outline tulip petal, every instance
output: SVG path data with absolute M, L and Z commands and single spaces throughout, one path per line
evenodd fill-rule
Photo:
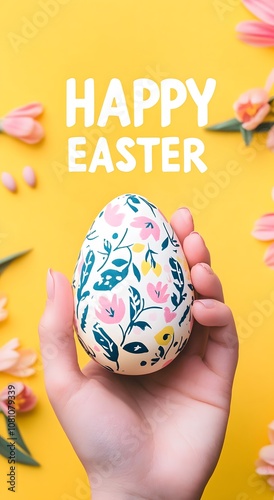
M 272 1 L 273 0 L 243 0 L 243 3 L 247 9 L 260 19 L 266 23 L 272 25 L 274 25 L 274 5 Z
M 33 127 L 32 131 L 28 136 L 24 137 L 20 137 L 20 139 L 24 142 L 28 144 L 34 144 L 40 142 L 41 140 L 44 136 L 44 131 L 43 127 L 39 123 L 35 121 L 33 125 Z
M 22 136 L 27 136 L 32 133 L 33 126 L 34 122 L 32 118 L 26 117 L 5 117 L 3 121 L 3 131 L 12 136 L 17 137 L 21 139 Z
M 26 105 L 16 108 L 7 114 L 6 117 L 30 117 L 34 118 L 38 116 L 43 112 L 43 108 L 42 104 L 38 102 L 34 102 L 27 105 Z
M 259 47 L 264 46 L 274 46 L 274 26 L 257 21 L 243 21 L 236 26 L 236 30 L 238 34 L 240 40 L 250 45 Z
M 272 445 L 273 443 L 274 445 L 274 421 L 272 421 L 268 426 L 268 433 L 269 439 Z
M 274 151 L 274 127 L 272 127 L 269 131 L 267 136 L 266 145 L 273 153 Z M 272 197 L 274 200 L 274 188 L 272 191 Z
M 265 264 L 272 269 L 274 269 L 274 243 L 272 243 L 268 248 L 266 252 L 265 251 L 264 260 Z
M 242 125 L 245 130 L 254 130 L 264 119 L 268 114 L 271 108 L 269 103 L 265 103 L 257 112 L 255 116 L 250 119 Z
M 259 219 L 255 222 L 254 228 L 251 234 L 257 239 L 263 241 L 267 241 L 274 240 L 274 213 L 270 213 L 264 215 Z
M 266 81 L 265 87 L 264 87 L 267 92 L 269 93 L 274 83 L 274 70 L 273 68 L 269 75 Z

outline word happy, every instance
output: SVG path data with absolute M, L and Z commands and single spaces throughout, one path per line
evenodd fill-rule
M 162 129 L 171 125 L 173 111 L 183 106 L 189 95 L 197 106 L 197 127 L 202 127 L 208 124 L 208 105 L 214 93 L 216 85 L 216 80 L 208 78 L 201 94 L 194 79 L 190 78 L 184 83 L 177 79 L 170 78 L 162 80 L 159 86 L 153 79 L 143 78 L 133 81 L 133 95 L 132 118 L 130 115 L 129 108 L 121 81 L 116 78 L 110 80 L 98 117 L 95 112 L 95 88 L 94 79 L 88 78 L 84 84 L 84 97 L 77 98 L 76 79 L 72 78 L 67 80 L 66 123 L 67 127 L 73 127 L 76 123 L 77 110 L 82 107 L 84 114 L 84 124 L 86 128 L 96 125 L 101 128 L 106 127 L 110 118 L 115 117 L 122 129 L 132 125 L 137 129 L 142 126 L 151 109 L 155 106 L 160 104 L 160 122 Z M 181 164 L 175 161 L 180 157 L 180 150 L 183 149 L 183 170 L 186 174 L 191 171 L 193 164 L 202 174 L 208 169 L 201 157 L 205 150 L 204 144 L 200 139 L 191 137 L 182 140 L 178 137 L 139 137 L 135 139 L 125 135 L 116 141 L 116 153 L 120 154 L 120 159 L 115 162 L 106 137 L 99 137 L 88 165 L 85 161 L 87 154 L 86 148 L 87 140 L 86 136 L 69 137 L 68 142 L 68 167 L 70 172 L 86 172 L 95 173 L 99 167 L 104 168 L 108 174 L 116 169 L 122 172 L 130 172 L 136 168 L 137 163 L 134 153 L 138 147 L 143 148 L 143 166 L 145 174 L 151 172 L 154 166 L 153 159 L 156 146 L 161 147 L 162 163 L 161 168 L 163 172 L 177 172 L 181 171 Z

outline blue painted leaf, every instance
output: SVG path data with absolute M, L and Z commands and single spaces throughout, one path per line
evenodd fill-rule
M 113 264 L 118 267 L 121 267 L 129 263 L 126 260 L 122 259 L 116 259 L 112 261 L 112 265 Z
M 138 198 L 136 197 L 138 196 L 132 196 L 129 198 L 133 203 L 137 204 L 140 204 L 140 202 Z
M 93 250 L 89 250 L 86 256 L 85 261 L 82 267 L 80 279 L 80 283 L 78 291 L 82 295 L 81 291 L 86 284 L 95 261 L 95 258 Z
M 162 250 L 166 249 L 168 246 L 169 241 L 168 237 L 163 241 L 161 246 Z
M 100 327 L 98 323 L 96 323 L 93 327 L 93 332 L 95 340 L 104 350 L 105 352 L 104 354 L 107 358 L 108 359 L 112 361 L 117 362 L 119 354 L 118 348 L 116 344 L 108 335 L 104 330 L 104 329 Z
M 173 296 L 172 294 L 171 298 L 172 303 L 176 309 L 178 306 L 177 296 L 173 293 Z
M 160 359 L 159 357 L 157 358 L 155 358 L 151 359 L 151 366 L 155 365 Z
M 89 305 L 87 304 L 83 312 L 81 320 L 81 328 L 85 333 L 86 324 L 86 320 L 89 307 Z
M 129 291 L 131 295 L 130 298 L 130 318 L 132 322 L 136 316 L 141 309 L 142 305 L 141 304 L 141 298 L 139 293 L 138 290 L 133 287 L 129 287 Z
M 134 274 L 138 281 L 139 283 L 141 280 L 141 275 L 139 271 L 139 270 L 135 264 L 133 264 L 133 270 Z
M 143 321 L 139 321 L 137 322 L 134 323 L 135 328 L 136 326 L 138 327 L 144 331 L 145 329 L 146 328 L 150 328 L 151 330 L 151 327 L 147 322 Z
M 112 248 L 112 246 L 110 242 L 106 239 L 104 239 L 104 250 L 109 254 L 111 252 Z
M 121 271 L 115 270 L 108 270 L 104 271 L 101 275 L 101 279 L 100 283 L 99 281 L 94 284 L 94 288 L 95 290 L 104 291 L 111 290 L 119 283 L 125 279 L 128 274 L 128 266 Z
M 88 355 L 94 358 L 96 358 L 96 355 L 94 351 L 88 346 L 87 345 L 79 335 L 77 334 L 78 339 L 80 343 Z
M 171 271 L 174 281 L 175 288 L 178 290 L 179 294 L 176 298 L 175 293 L 171 298 L 171 301 L 175 307 L 174 311 L 180 305 L 185 298 L 185 295 L 183 294 L 184 288 L 184 274 L 180 265 L 178 261 L 173 258 L 170 258 L 169 261 L 171 269 Z
M 160 358 L 161 357 L 162 358 L 164 356 L 165 352 L 163 346 L 159 346 L 158 349 Z
M 179 326 L 181 326 L 184 321 L 189 313 L 190 311 L 190 306 L 188 305 L 185 310 L 184 313 L 179 322 Z
M 128 352 L 132 353 L 137 354 L 148 352 L 148 349 L 143 343 L 139 342 L 132 342 L 125 345 L 124 345 L 123 349 Z
M 189 283 L 188 286 L 190 289 L 191 290 L 193 291 L 194 290 L 194 286 L 193 285 Z

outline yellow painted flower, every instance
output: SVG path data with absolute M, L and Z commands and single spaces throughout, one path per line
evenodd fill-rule
M 165 326 L 161 331 L 157 333 L 154 337 L 156 341 L 159 345 L 165 345 L 169 344 L 170 340 L 174 333 L 174 330 L 172 326 Z

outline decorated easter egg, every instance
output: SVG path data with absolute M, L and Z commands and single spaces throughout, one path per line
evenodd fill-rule
M 88 232 L 81 248 L 74 272 L 73 282 L 75 311 L 75 328 L 82 346 L 93 359 L 112 372 L 129 375 L 139 375 L 151 373 L 163 368 L 175 359 L 185 346 L 191 332 L 192 316 L 191 312 L 194 296 L 189 270 L 181 245 L 171 226 L 156 206 L 145 198 L 135 194 L 124 194 L 111 201 L 106 206 L 95 219 Z

